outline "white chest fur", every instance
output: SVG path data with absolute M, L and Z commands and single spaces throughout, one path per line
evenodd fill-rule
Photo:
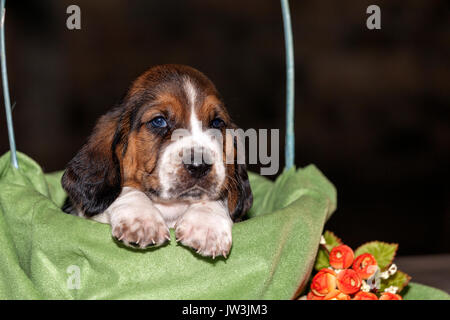
M 169 228 L 173 228 L 174 227 L 177 220 L 186 212 L 189 207 L 190 204 L 186 202 L 169 202 L 165 203 L 153 202 L 153 204 L 160 212 L 164 220 Z

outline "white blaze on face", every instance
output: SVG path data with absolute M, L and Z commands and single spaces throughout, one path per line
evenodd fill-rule
M 203 130 L 202 122 L 198 118 L 195 107 L 198 102 L 198 96 L 196 88 L 192 83 L 189 78 L 185 78 L 183 86 L 187 99 L 189 105 L 187 106 L 190 110 L 189 128 L 175 130 L 172 135 L 172 141 L 164 151 L 160 159 L 159 168 L 159 178 L 161 186 L 161 197 L 167 199 L 171 197 L 170 190 L 177 186 L 178 178 L 178 170 L 184 170 L 183 162 L 191 161 L 190 151 L 195 149 L 194 155 L 199 154 L 208 155 L 202 159 L 209 164 L 213 164 L 211 174 L 215 175 L 215 190 L 209 190 L 214 193 L 219 191 L 225 179 L 225 168 L 222 157 L 222 140 L 218 139 L 212 134 L 213 130 Z M 195 161 L 202 160 L 195 158 Z M 185 154 L 186 150 L 189 154 Z

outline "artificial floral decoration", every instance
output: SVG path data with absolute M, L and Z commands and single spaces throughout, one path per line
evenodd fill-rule
M 345 294 L 351 295 L 357 293 L 360 289 L 362 284 L 362 280 L 360 277 L 354 270 L 350 269 L 343 269 L 338 272 L 337 277 L 337 286 L 339 290 Z
M 309 292 L 306 297 L 307 300 L 402 300 L 400 293 L 412 278 L 405 273 L 399 271 L 393 261 L 399 245 L 377 241 L 373 241 L 362 245 L 354 251 L 330 231 L 326 231 L 322 237 L 314 268 L 319 272 L 312 279 Z
M 384 292 L 380 297 L 379 300 L 402 300 L 402 297 L 400 295 L 388 292 Z
M 362 279 L 367 279 L 371 277 L 376 271 L 378 267 L 377 262 L 371 253 L 365 253 L 360 255 L 354 260 L 352 268 L 354 269 L 361 278 Z
M 314 295 L 319 296 L 325 296 L 332 292 L 332 291 L 336 289 L 336 273 L 333 271 L 329 269 L 323 269 L 316 274 L 311 285 L 311 291 Z
M 336 269 L 343 269 L 347 268 L 352 265 L 352 263 L 354 259 L 354 255 L 353 250 L 349 247 L 345 245 L 340 245 L 338 246 L 333 248 L 330 253 L 329 256 L 329 262 L 332 267 Z
M 378 300 L 378 296 L 373 293 L 369 292 L 360 291 L 354 296 L 353 300 Z

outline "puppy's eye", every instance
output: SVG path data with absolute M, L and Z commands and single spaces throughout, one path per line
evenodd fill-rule
M 214 118 L 216 119 L 212 120 L 210 126 L 213 128 L 219 129 L 223 127 L 225 124 L 223 120 L 219 118 Z
M 151 126 L 154 128 L 164 128 L 168 126 L 167 122 L 165 118 L 161 116 L 158 116 L 150 121 Z

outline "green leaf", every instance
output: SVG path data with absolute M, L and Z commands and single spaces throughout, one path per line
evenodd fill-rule
M 402 288 L 406 287 L 409 282 L 411 278 L 409 275 L 401 271 L 397 271 L 394 275 L 391 276 L 387 279 L 381 279 L 380 288 L 379 292 L 382 293 L 387 288 L 391 286 L 399 287 L 397 293 L 399 293 L 404 289 Z
M 330 266 L 329 261 L 329 255 L 327 251 L 321 246 L 320 245 L 318 252 L 314 268 L 318 271 L 319 271 L 324 268 L 328 268 Z M 342 242 L 333 232 L 329 231 L 325 231 L 323 235 L 325 239 L 326 243 L 326 247 L 328 251 L 330 251 L 335 247 L 342 244 Z
M 326 250 L 321 247 L 320 247 L 318 251 L 314 268 L 315 268 L 315 270 L 319 271 L 324 268 L 328 268 L 330 266 L 329 261 L 328 252 L 327 254 Z
M 325 232 L 323 235 L 325 239 L 327 249 L 330 251 L 335 247 L 343 244 L 341 239 L 336 236 L 333 232 L 329 231 L 325 231 Z
M 398 244 L 391 244 L 383 242 L 377 241 L 373 241 L 362 245 L 355 251 L 355 258 L 362 254 L 368 253 L 372 254 L 375 258 L 378 264 L 379 268 L 383 271 L 392 264 L 398 248 Z

